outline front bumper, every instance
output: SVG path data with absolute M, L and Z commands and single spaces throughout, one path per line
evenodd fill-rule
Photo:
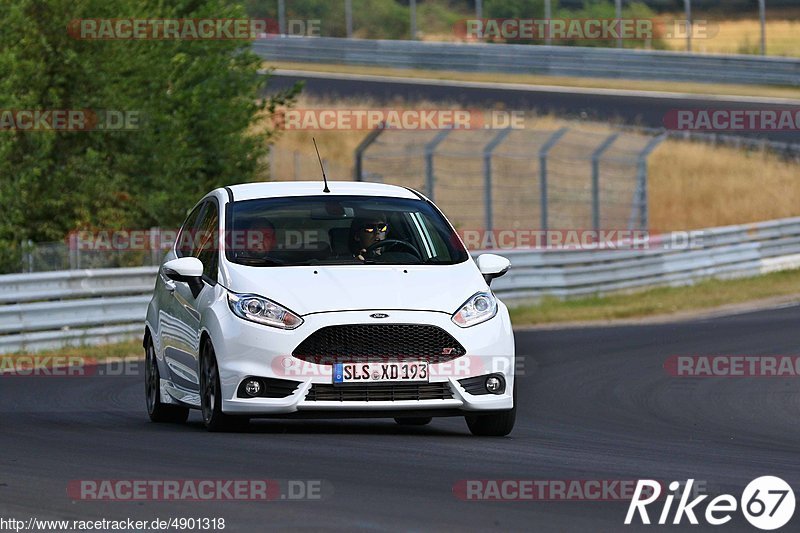
M 380 401 L 333 401 L 308 398 L 313 384 L 330 386 L 332 382 L 332 366 L 301 361 L 290 356 L 297 345 L 314 332 L 325 326 L 347 324 L 375 324 L 375 320 L 369 316 L 377 311 L 351 311 L 306 315 L 304 324 L 294 331 L 286 331 L 250 323 L 229 314 L 218 332 L 211 332 L 217 356 L 223 395 L 222 409 L 225 413 L 251 416 L 310 415 L 332 413 L 342 417 L 380 415 L 383 413 L 410 413 L 423 412 L 432 416 L 474 412 L 507 410 L 513 408 L 514 366 L 514 341 L 507 310 L 501 305 L 497 316 L 487 322 L 468 328 L 460 328 L 453 324 L 448 314 L 435 312 L 403 311 L 385 311 L 389 316 L 383 323 L 436 325 L 449 333 L 466 349 L 466 355 L 447 362 L 429 364 L 430 384 L 438 383 L 449 389 L 447 397 L 438 399 Z M 280 398 L 239 398 L 236 393 L 243 379 L 251 376 L 298 381 L 298 386 L 290 395 Z M 491 373 L 502 374 L 507 384 L 504 394 L 471 394 L 458 382 L 462 379 Z

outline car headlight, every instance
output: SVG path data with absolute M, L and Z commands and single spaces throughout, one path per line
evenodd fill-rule
M 469 327 L 486 321 L 494 317 L 497 313 L 497 301 L 491 292 L 479 292 L 474 295 L 453 315 L 452 320 L 455 324 L 461 327 Z
M 228 299 L 229 306 L 234 314 L 243 319 L 265 325 L 279 328 L 289 330 L 295 329 L 303 323 L 303 319 L 294 313 L 274 302 L 254 294 L 236 294 L 228 292 Z

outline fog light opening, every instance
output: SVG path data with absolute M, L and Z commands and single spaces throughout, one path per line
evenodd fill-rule
M 262 383 L 256 379 L 248 379 L 245 383 L 244 390 L 247 395 L 251 397 L 255 397 L 260 395 L 263 389 Z
M 486 380 L 485 385 L 486 389 L 489 393 L 496 394 L 502 394 L 505 389 L 505 382 L 501 377 L 497 376 L 489 376 Z

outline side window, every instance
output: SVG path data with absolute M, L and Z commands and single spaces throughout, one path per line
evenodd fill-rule
M 176 256 L 183 257 L 194 255 L 195 235 L 195 231 L 199 217 L 206 204 L 205 202 L 199 205 L 189 214 L 180 231 L 176 243 Z
M 207 202 L 207 207 L 202 216 L 197 227 L 196 243 L 196 247 L 193 255 L 199 259 L 204 265 L 204 276 L 216 283 L 218 275 L 219 247 L 219 216 L 217 207 L 214 202 Z

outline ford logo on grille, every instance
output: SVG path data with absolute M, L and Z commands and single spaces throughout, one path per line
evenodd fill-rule
M 389 316 L 388 314 L 382 313 L 375 313 L 370 315 L 371 318 L 379 319 L 388 318 Z

